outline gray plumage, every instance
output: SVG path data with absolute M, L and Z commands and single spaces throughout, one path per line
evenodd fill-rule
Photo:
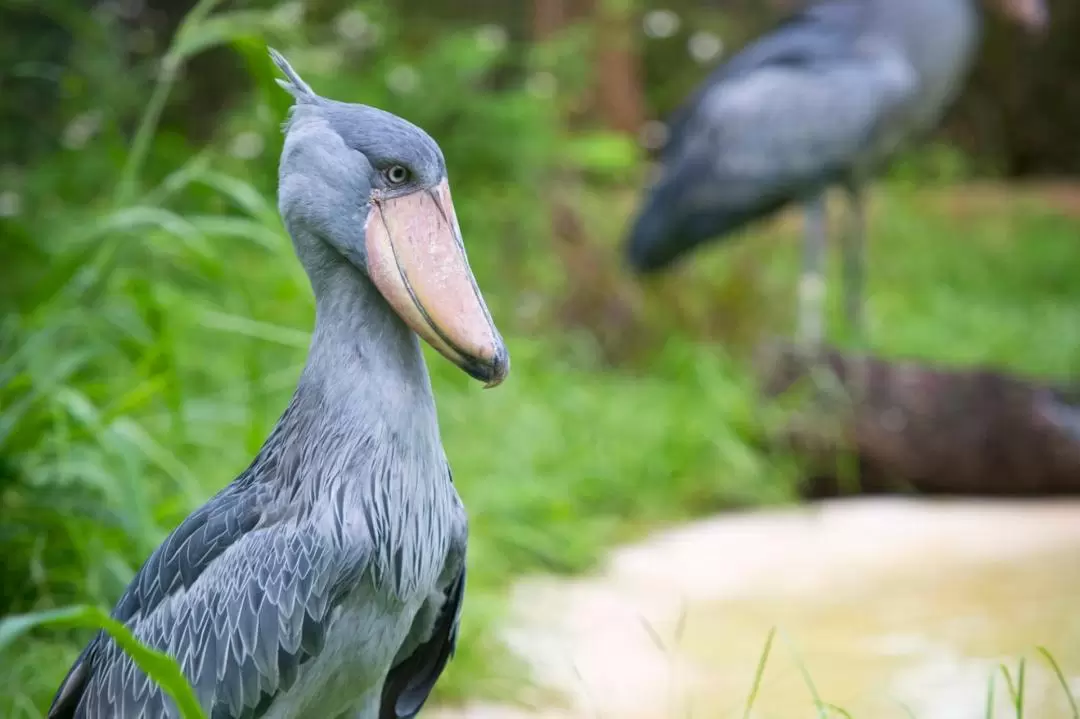
M 819 340 L 824 246 L 824 191 L 833 184 L 847 188 L 852 210 L 843 240 L 849 319 L 859 326 L 864 222 L 861 187 L 903 143 L 933 128 L 956 93 L 971 64 L 979 36 L 980 16 L 974 0 L 817 0 L 717 68 L 671 120 L 658 182 L 649 190 L 626 247 L 631 265 L 640 272 L 658 271 L 707 240 L 724 237 L 796 200 L 808 203 L 804 274 L 800 284 L 800 335 L 811 344 Z
M 211 719 L 322 717 L 396 719 L 417 714 L 454 650 L 464 590 L 467 521 L 441 445 L 431 386 L 417 337 L 395 313 L 366 275 L 365 216 L 388 162 L 408 166 L 420 190 L 445 180 L 446 170 L 439 146 L 417 126 L 374 108 L 331 101 L 317 96 L 278 53 L 271 53 L 288 80 L 279 82 L 296 98 L 287 126 L 279 179 L 279 208 L 315 290 L 317 315 L 308 360 L 291 401 L 255 459 L 241 475 L 178 526 L 144 564 L 112 612 L 144 642 L 176 657 Z M 50 718 L 177 717 L 177 708 L 105 634 L 99 633 L 76 660 L 48 712 Z

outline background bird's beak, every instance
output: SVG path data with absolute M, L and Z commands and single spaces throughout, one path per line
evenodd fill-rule
M 366 227 L 367 264 L 370 277 L 389 304 L 410 327 L 434 348 L 473 377 L 491 387 L 502 382 L 509 372 L 509 356 L 504 343 L 495 326 L 469 266 L 446 179 L 433 188 L 390 198 L 373 197 Z
M 1045 34 L 1049 27 L 1049 11 L 1045 0 L 1005 0 L 1006 11 L 1025 27 L 1029 32 L 1040 36 Z

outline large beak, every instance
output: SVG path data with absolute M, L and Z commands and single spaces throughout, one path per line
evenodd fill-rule
M 488 387 L 501 383 L 509 372 L 509 354 L 495 326 L 469 266 L 446 179 L 433 188 L 391 198 L 373 197 L 366 226 L 366 248 L 369 275 L 381 294 L 409 327 L 443 355 Z
M 1040 37 L 1045 35 L 1049 27 L 1049 11 L 1045 0 L 1006 0 L 1007 9 L 1031 34 Z

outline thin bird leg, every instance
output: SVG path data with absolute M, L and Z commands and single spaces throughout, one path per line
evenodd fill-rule
M 847 189 L 849 209 L 844 229 L 841 236 L 841 245 L 843 256 L 843 272 L 845 317 L 857 348 L 861 350 L 868 338 L 865 320 L 865 306 L 864 293 L 866 261 L 865 257 L 867 224 L 864 197 L 861 185 L 853 182 Z
M 845 315 L 856 351 L 850 364 L 848 383 L 849 398 L 857 406 L 865 400 L 869 389 L 869 361 L 865 354 L 868 335 L 865 319 L 866 233 L 867 229 L 865 200 L 862 184 L 855 180 L 847 186 L 846 193 L 849 206 L 845 226 L 841 236 L 841 245 L 843 256 L 843 272 Z
M 797 344 L 803 355 L 814 356 L 819 352 L 823 339 L 825 290 L 826 212 L 825 192 L 805 202 L 805 228 L 803 264 L 798 285 Z

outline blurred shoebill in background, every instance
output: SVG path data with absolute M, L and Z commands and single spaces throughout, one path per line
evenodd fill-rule
M 982 4 L 1004 12 L 1033 31 L 1044 32 L 1049 22 L 1044 0 L 816 0 L 717 68 L 671 119 L 656 182 L 647 191 L 625 248 L 632 268 L 641 273 L 657 273 L 708 240 L 729 238 L 738 230 L 797 201 L 805 205 L 804 253 L 798 291 L 797 335 L 803 348 L 817 349 L 824 334 L 824 262 L 826 239 L 825 193 L 833 185 L 845 189 L 850 210 L 841 237 L 846 316 L 858 339 L 864 340 L 863 295 L 866 228 L 864 186 L 906 142 L 933 129 L 960 88 L 974 58 L 981 33 Z

